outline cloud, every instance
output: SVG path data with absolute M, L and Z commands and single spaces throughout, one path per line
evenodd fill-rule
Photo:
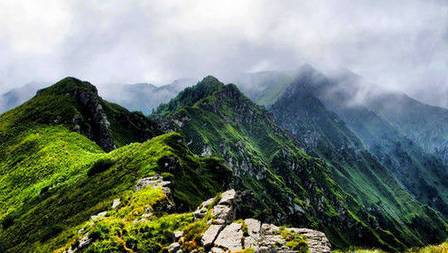
M 350 0 L 280 1 L 256 0 L 224 1 L 200 0 L 105 1 L 57 0 L 30 1 L 18 0 L 5 0 L 0 3 L 0 91 L 32 81 L 54 81 L 66 75 L 71 75 L 97 83 L 138 82 L 148 81 L 158 83 L 164 83 L 180 77 L 198 77 L 210 74 L 225 78 L 244 71 L 287 69 L 295 69 L 304 63 L 310 63 L 322 69 L 348 68 L 380 86 L 396 88 L 412 94 L 421 94 L 425 87 L 448 87 L 448 6 L 446 1 L 440 0 L 354 1 Z M 435 96 L 443 100 L 437 93 L 427 91 L 426 100 Z

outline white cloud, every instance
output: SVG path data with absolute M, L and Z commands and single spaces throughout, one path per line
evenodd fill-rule
M 0 2 L 0 90 L 31 81 L 53 81 L 67 75 L 73 75 L 96 83 L 153 81 L 162 82 L 181 77 L 197 77 L 208 74 L 225 76 L 244 71 L 274 69 L 293 69 L 307 61 L 322 68 L 343 67 L 351 69 L 371 81 L 381 85 L 399 88 L 411 93 L 421 89 L 422 85 L 447 86 L 448 54 L 448 6 L 445 1 L 404 0 L 390 1 L 345 0 L 285 1 L 251 0 L 231 1 L 195 0 L 106 1 L 54 0 L 28 1 L 4 0 Z

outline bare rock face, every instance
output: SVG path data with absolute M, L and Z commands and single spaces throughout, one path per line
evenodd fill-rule
M 246 224 L 247 228 L 247 233 L 244 238 L 244 246 L 247 248 L 254 248 L 258 246 L 261 239 L 261 223 L 260 221 L 255 219 L 250 218 L 244 220 L 244 224 Z
M 259 220 L 251 218 L 235 221 L 235 212 L 238 194 L 235 190 L 230 190 L 223 193 L 219 200 L 213 198 L 203 202 L 194 213 L 195 220 L 204 218 L 207 214 L 211 213 L 212 218 L 209 222 L 209 228 L 202 234 L 201 245 L 209 252 L 232 252 L 247 249 L 252 249 L 260 253 L 265 252 L 269 253 L 274 252 L 304 252 L 307 250 L 312 253 L 330 253 L 331 246 L 324 233 L 306 228 L 287 228 L 281 227 L 271 224 L 264 224 Z M 182 242 L 182 238 L 179 238 L 179 242 Z M 303 247 L 302 243 L 308 245 Z
M 227 226 L 220 232 L 218 236 L 214 242 L 214 246 L 232 251 L 234 251 L 239 250 L 244 248 L 242 244 L 243 240 L 243 236 L 242 225 L 237 223 L 231 223 L 231 224 Z
M 329 241 L 326 237 L 324 233 L 319 231 L 303 228 L 290 228 L 289 230 L 293 231 L 304 236 L 308 239 L 309 246 L 311 250 L 312 253 L 330 252 L 331 248 L 331 245 Z
M 74 119 L 75 128 L 80 130 L 84 134 L 95 141 L 100 146 L 106 151 L 110 151 L 116 148 L 112 136 L 112 132 L 110 128 L 110 123 L 104 110 L 97 92 L 96 88 L 93 88 L 94 91 L 76 90 L 72 94 L 76 99 L 83 107 L 85 111 L 85 114 Z
M 202 236 L 202 237 L 201 241 L 204 246 L 207 247 L 211 246 L 216 239 L 219 234 L 222 230 L 224 226 L 222 225 L 216 225 L 212 224 L 206 231 Z
M 135 188 L 136 190 L 140 190 L 144 188 L 149 186 L 156 187 L 164 187 L 168 189 L 170 189 L 166 186 L 168 186 L 172 183 L 169 181 L 164 181 L 162 177 L 160 175 L 156 175 L 154 176 L 143 178 L 138 180 L 136 185 Z
M 140 190 L 147 187 L 161 187 L 163 191 L 167 197 L 166 200 L 160 203 L 156 203 L 153 207 L 155 211 L 171 211 L 175 209 L 175 203 L 173 199 L 172 200 L 171 189 L 168 187 L 172 184 L 170 183 L 172 182 L 163 180 L 163 177 L 157 174 L 157 175 L 149 177 L 139 179 L 136 184 L 135 186 L 135 190 Z M 147 215 L 150 216 L 149 212 Z

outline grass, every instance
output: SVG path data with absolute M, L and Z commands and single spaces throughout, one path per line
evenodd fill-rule
M 145 204 L 152 204 L 149 200 L 154 198 L 154 193 L 142 191 L 135 195 L 132 191 L 137 179 L 153 175 L 157 173 L 171 176 L 173 195 L 179 210 L 190 210 L 207 198 L 224 189 L 229 173 L 228 169 L 220 164 L 220 160 L 213 158 L 199 158 L 190 153 L 182 141 L 182 136 L 176 133 L 170 133 L 156 137 L 144 143 L 135 143 L 105 154 L 97 145 L 81 135 L 70 132 L 60 125 L 31 131 L 19 138 L 9 148 L 20 151 L 21 157 L 8 156 L 9 158 L 1 161 L 3 170 L 1 194 L 1 200 L 9 209 L 1 209 L 3 227 L 0 231 L 0 245 L 5 252 L 29 252 L 36 248 L 30 246 L 44 244 L 63 232 L 84 222 L 92 215 L 110 208 L 113 198 L 121 197 L 126 206 L 126 212 L 138 216 L 145 208 Z M 118 218 L 123 220 L 123 213 L 118 213 Z M 117 241 L 110 241 L 113 245 L 117 246 Z M 167 160 L 173 162 L 166 167 Z M 21 178 L 20 182 L 13 179 Z M 203 183 L 197 184 L 197 179 Z M 103 169 L 91 169 L 99 167 Z
M 286 229 L 285 227 L 281 227 L 280 230 L 280 234 L 286 242 L 285 246 L 286 246 L 295 251 L 303 253 L 308 253 L 309 251 L 308 245 L 306 239 L 301 235 L 293 231 Z
M 448 242 L 447 242 L 437 245 L 432 245 L 420 248 L 415 248 L 406 250 L 405 252 L 408 253 L 447 253 L 448 251 Z M 388 252 L 378 249 L 351 249 L 349 250 L 339 250 L 331 251 L 334 253 L 388 253 Z
M 223 158 L 234 169 L 235 183 L 240 189 L 249 190 L 253 195 L 255 202 L 241 208 L 244 214 L 262 219 L 269 218 L 282 217 L 281 222 L 296 226 L 306 226 L 324 231 L 335 246 L 342 247 L 353 245 L 376 247 L 392 250 L 402 250 L 410 246 L 422 245 L 442 238 L 445 232 L 445 224 L 435 212 L 424 209 L 420 206 L 397 201 L 403 192 L 387 187 L 390 182 L 381 177 L 381 173 L 372 175 L 371 171 L 379 169 L 368 158 L 353 163 L 361 167 L 348 167 L 337 170 L 325 161 L 311 157 L 304 152 L 290 136 L 278 127 L 266 111 L 249 100 L 233 85 L 216 84 L 216 79 L 207 78 L 161 107 L 153 117 L 166 117 L 181 124 L 172 127 L 185 133 L 190 149 L 197 154 L 209 153 Z M 386 199 L 383 209 L 374 206 L 381 198 Z M 437 234 L 426 233 L 427 229 L 433 229 Z M 349 175 L 341 174 L 350 171 Z M 302 210 L 295 212 L 291 209 Z M 361 168 L 368 168 L 360 172 Z M 256 210 L 250 206 L 257 206 Z M 409 200 L 409 195 L 404 199 Z M 347 155 L 347 159 L 353 158 Z

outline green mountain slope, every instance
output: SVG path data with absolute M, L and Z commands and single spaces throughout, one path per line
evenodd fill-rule
M 113 143 L 119 145 L 142 138 L 151 132 L 151 121 L 109 103 L 96 96 L 92 85 L 69 77 L 43 91 L 23 105 L 0 116 L 0 134 L 1 138 L 0 155 L 0 252 L 50 252 L 73 242 L 81 226 L 97 230 L 91 250 L 95 252 L 116 252 L 129 248 L 137 251 L 145 249 L 151 252 L 158 251 L 171 242 L 171 235 L 174 229 L 187 225 L 191 220 L 191 215 L 170 215 L 166 212 L 191 210 L 204 200 L 227 188 L 230 174 L 228 169 L 216 158 L 199 158 L 189 151 L 183 142 L 183 137 L 176 133 L 164 134 L 141 143 L 135 143 L 118 148 L 108 153 L 92 140 L 103 143 L 92 129 L 97 122 L 90 117 L 89 104 L 81 101 L 85 96 L 98 102 L 104 109 L 103 114 L 109 123 Z M 137 190 L 138 180 L 159 174 L 166 180 L 170 180 L 175 210 L 158 210 L 156 204 L 166 198 L 166 194 L 157 189 Z M 126 207 L 116 215 L 117 219 L 91 226 L 91 216 L 110 209 L 113 199 L 121 199 L 121 206 Z M 145 210 L 153 210 L 154 216 L 138 224 L 133 223 L 134 217 L 143 214 Z M 111 231 L 116 231 L 117 226 L 125 226 L 131 230 L 134 237 L 118 236 Z M 73 117 L 81 118 L 80 129 L 72 122 Z M 145 241 L 144 237 L 153 234 L 153 238 Z M 90 132 L 84 129 L 90 125 Z M 135 136 L 132 131 L 140 131 Z
M 375 96 L 368 101 L 368 107 L 374 111 L 379 115 L 390 122 L 395 127 L 405 134 L 407 138 L 413 141 L 422 147 L 427 152 L 437 155 L 446 162 L 448 162 L 448 124 L 445 123 L 448 121 L 448 110 L 444 108 L 432 106 L 422 103 L 404 94 L 396 93 L 389 93 L 379 96 Z
M 374 214 L 378 215 L 381 226 L 386 228 L 396 236 L 405 241 L 410 237 L 417 236 L 424 244 L 434 240 L 444 240 L 444 232 L 440 230 L 439 223 L 445 223 L 439 218 L 434 220 L 426 214 L 434 211 L 418 202 L 397 182 L 392 173 L 379 162 L 376 157 L 369 153 L 358 138 L 335 113 L 328 111 L 318 98 L 312 94 L 315 90 L 313 86 L 308 86 L 308 80 L 299 77 L 271 107 L 272 112 L 279 125 L 290 131 L 296 139 L 303 140 L 307 151 L 326 160 L 331 167 L 333 176 L 343 190 L 349 193 Z M 431 222 L 428 226 L 437 229 L 430 234 L 440 234 L 440 238 L 428 237 L 428 232 L 421 227 L 420 220 L 426 220 Z
M 146 118 L 141 113 L 131 113 L 120 106 L 108 102 L 99 97 L 96 87 L 87 82 L 83 82 L 74 78 L 68 77 L 48 88 L 40 90 L 34 98 L 17 108 L 3 114 L 1 117 L 0 129 L 3 133 L 0 138 L 7 138 L 3 135 L 14 135 L 14 132 L 20 132 L 27 129 L 36 127 L 42 124 L 60 124 L 71 130 L 81 133 L 94 141 L 105 150 L 109 151 L 117 147 L 137 141 L 142 141 L 161 133 L 156 123 Z
M 308 90 L 321 101 L 325 106 L 335 112 L 359 138 L 365 145 L 368 149 L 399 182 L 421 202 L 427 204 L 441 212 L 446 216 L 447 214 L 448 200 L 447 196 L 448 192 L 447 186 L 448 168 L 441 160 L 434 156 L 425 152 L 421 147 L 404 136 L 401 132 L 375 113 L 367 108 L 363 103 L 354 103 L 353 99 L 358 92 L 357 87 L 357 82 L 351 82 L 346 78 L 339 80 L 331 80 L 308 65 L 297 80 L 297 83 Z
M 387 218 L 375 212 L 367 213 L 363 206 L 340 188 L 332 178 L 330 170 L 325 163 L 306 154 L 290 136 L 276 125 L 268 112 L 253 103 L 247 98 L 233 84 L 225 85 L 212 77 L 206 77 L 194 87 L 188 88 L 167 104 L 161 105 L 154 116 L 156 118 L 167 118 L 164 128 L 179 130 L 185 134 L 193 151 L 198 154 L 211 154 L 223 157 L 233 170 L 234 178 L 233 185 L 239 189 L 248 191 L 253 197 L 256 204 L 251 204 L 245 212 L 252 212 L 257 216 L 280 223 L 290 223 L 294 225 L 305 225 L 320 229 L 326 232 L 333 244 L 340 247 L 351 245 L 376 245 L 380 247 L 398 250 L 410 245 L 418 245 L 424 243 L 410 231 L 402 231 L 402 234 L 395 234 L 382 226 Z M 445 224 L 435 212 L 429 211 L 427 216 L 413 216 L 416 220 L 423 221 L 421 229 L 438 231 L 424 240 L 439 240 L 445 236 Z M 422 214 L 425 209 L 416 205 L 416 212 Z M 388 228 L 392 228 L 398 224 L 389 223 Z

